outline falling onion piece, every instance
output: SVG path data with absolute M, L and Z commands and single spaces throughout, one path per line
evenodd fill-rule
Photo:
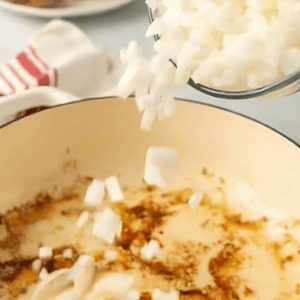
M 110 177 L 105 180 L 105 184 L 110 198 L 112 202 L 118 202 L 123 200 L 124 198 L 123 193 L 119 184 L 117 177 Z
M 147 106 L 144 110 L 142 117 L 141 124 L 141 129 L 146 131 L 150 131 L 156 115 L 157 114 L 156 109 L 154 106 Z
M 93 235 L 109 244 L 113 244 L 114 241 L 116 237 L 120 237 L 122 229 L 122 221 L 120 217 L 116 214 L 109 208 L 106 208 L 105 210 L 95 215 L 95 221 L 93 229 Z
M 92 183 L 91 184 L 88 188 L 85 197 L 84 202 L 91 205 L 97 205 L 101 204 L 105 194 L 105 186 L 104 182 L 98 179 L 93 179 Z
M 155 185 L 163 188 L 166 187 L 166 182 L 164 178 L 162 173 L 163 169 L 178 169 L 180 166 L 180 160 L 179 156 L 178 151 L 170 148 L 158 147 L 159 148 L 154 147 L 150 147 L 147 152 L 146 157 L 145 169 L 144 174 L 144 179 L 148 185 Z
M 149 240 L 151 241 L 142 248 L 140 253 L 142 258 L 149 261 L 153 260 L 153 259 L 159 255 L 160 251 L 160 247 L 159 243 L 155 240 Z
M 203 190 L 193 194 L 190 198 L 188 202 L 188 205 L 192 208 L 196 208 L 201 202 L 203 198 L 204 194 Z

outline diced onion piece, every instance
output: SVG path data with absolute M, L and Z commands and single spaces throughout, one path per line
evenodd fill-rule
M 287 50 L 285 54 L 283 55 L 282 64 L 284 70 L 286 74 L 290 74 L 296 71 L 300 68 L 300 50 L 297 48 L 292 48 L 288 50 Z
M 154 164 L 160 167 L 165 168 L 173 168 L 175 169 L 180 167 L 180 160 L 178 151 L 172 148 L 158 147 L 150 147 L 147 152 L 146 160 L 150 161 Z
M 78 228 L 82 228 L 87 222 L 89 218 L 89 212 L 85 211 L 83 212 L 82 213 L 78 219 L 76 225 Z
M 203 191 L 199 191 L 201 192 L 194 193 L 190 198 L 188 202 L 188 205 L 192 208 L 196 208 L 201 202 L 203 198 L 204 194 L 204 192 Z
M 120 217 L 113 212 L 110 208 L 106 208 L 103 212 L 98 213 L 95 217 L 95 221 L 93 231 L 93 235 L 109 244 L 113 244 L 114 241 L 116 237 L 120 237 L 122 229 L 122 222 Z
M 152 185 L 158 186 L 162 188 L 164 188 L 168 185 L 167 184 L 161 171 L 160 168 L 152 163 L 146 163 L 146 165 L 144 175 L 144 179 L 147 184 Z
M 39 276 L 39 278 L 43 281 L 44 281 L 48 278 L 49 274 L 45 268 L 44 268 L 40 271 Z
M 77 294 L 79 300 L 82 296 L 89 291 L 92 285 L 96 270 L 95 265 L 95 258 L 89 255 L 81 255 L 76 262 L 72 268 L 70 273 L 70 277 L 73 280 L 75 289 L 77 290 Z
M 66 249 L 63 251 L 63 257 L 66 258 L 70 259 L 73 258 L 73 250 L 70 248 Z
M 91 293 L 92 296 L 91 299 L 97 299 L 101 297 L 106 298 L 112 298 L 116 297 L 117 299 L 121 298 L 122 299 L 126 298 L 126 297 L 130 290 L 132 290 L 134 286 L 134 284 L 136 280 L 135 276 L 124 273 L 125 274 L 120 274 L 116 273 L 118 274 L 111 274 L 104 277 L 99 280 L 94 284 L 93 289 Z
M 143 114 L 141 122 L 141 129 L 143 130 L 150 131 L 156 115 L 156 108 L 153 106 L 147 106 L 144 111 Z
M 118 202 L 124 199 L 124 197 L 120 186 L 118 181 L 117 177 L 110 177 L 105 180 L 105 184 L 110 198 L 112 202 Z
M 114 250 L 108 250 L 104 252 L 104 258 L 107 260 L 112 260 L 112 261 L 117 259 L 118 255 L 118 252 Z
M 94 179 L 91 184 L 88 188 L 85 197 L 84 202 L 91 205 L 97 205 L 101 204 L 102 201 L 105 193 L 105 186 L 104 182 L 98 179 Z
M 138 70 L 135 66 L 132 66 L 127 68 L 122 77 L 119 81 L 115 92 L 115 95 L 125 99 L 129 97 L 135 90 L 137 88 L 137 84 Z
M 53 251 L 51 247 L 40 247 L 39 252 L 39 257 L 42 259 L 48 259 L 52 258 L 53 254 Z
M 149 240 L 151 241 L 142 248 L 140 253 L 142 258 L 149 261 L 153 260 L 158 254 L 159 256 L 160 251 L 160 247 L 159 243 L 155 240 Z
M 32 265 L 32 269 L 35 273 L 39 274 L 40 271 L 42 266 L 42 261 L 40 259 L 36 259 L 38 260 L 33 261 Z
M 177 107 L 177 103 L 175 99 L 173 97 L 169 96 L 162 96 L 162 103 L 164 107 L 166 116 L 169 117 L 171 117 L 174 113 L 175 112 Z
M 47 300 L 57 293 L 60 293 L 72 283 L 72 280 L 69 275 L 70 273 L 70 269 L 62 269 L 52 272 L 54 273 L 48 274 L 48 272 L 44 269 L 43 268 L 40 274 L 40 277 L 43 277 L 42 281 L 39 283 L 30 299 L 33 300 Z
M 141 293 L 139 291 L 135 290 L 132 290 L 128 292 L 127 296 L 127 300 L 139 300 L 141 296 Z
M 262 85 L 262 80 L 259 74 L 255 73 L 254 74 L 253 72 L 249 74 L 247 78 L 247 83 L 249 87 L 253 89 L 258 88 Z
M 147 84 L 143 85 L 141 85 L 136 89 L 135 94 L 135 100 L 138 108 L 141 113 L 149 103 L 149 97 L 148 93 L 149 89 L 149 85 Z
M 152 299 L 155 300 L 178 300 L 180 299 L 180 295 L 178 291 L 179 290 L 171 289 L 170 292 L 163 292 L 159 289 L 155 289 L 152 294 Z
M 150 147 L 147 152 L 146 157 L 145 169 L 144 174 L 144 179 L 148 185 L 155 185 L 163 188 L 166 187 L 166 182 L 164 178 L 162 173 L 162 169 L 167 168 L 175 168 L 173 169 L 179 168 L 180 164 L 180 160 L 179 156 L 178 151 L 170 148 L 158 147 Z

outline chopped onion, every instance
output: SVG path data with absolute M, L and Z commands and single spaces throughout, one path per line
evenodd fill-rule
M 154 120 L 156 115 L 156 108 L 153 106 L 147 106 L 144 111 L 143 114 L 141 122 L 141 129 L 146 131 L 150 131 Z
M 113 212 L 110 208 L 106 208 L 103 212 L 98 213 L 95 217 L 95 221 L 93 231 L 93 235 L 109 244 L 113 243 L 116 237 L 120 237 L 122 229 L 122 221 L 120 217 Z
M 105 184 L 110 198 L 113 202 L 118 202 L 124 199 L 124 198 L 120 185 L 119 185 L 117 177 L 110 177 L 105 180 Z
M 200 192 L 194 193 L 190 198 L 188 202 L 188 205 L 192 208 L 196 208 L 201 202 L 203 198 L 204 194 L 204 192 L 202 191 Z
M 144 178 L 147 184 L 151 185 L 155 185 L 163 188 L 166 187 L 166 182 L 161 171 L 166 168 L 179 168 L 180 164 L 180 160 L 178 152 L 175 150 L 170 148 L 156 147 L 150 147 L 147 152 L 146 157 L 145 169 L 144 174 Z
M 72 281 L 69 275 L 70 271 L 69 269 L 62 269 L 55 271 L 49 275 L 45 269 L 44 268 L 40 274 L 41 277 L 41 273 L 47 274 L 44 278 L 38 285 L 35 290 L 31 298 L 31 300 L 46 300 L 56 294 L 60 293 L 72 283 Z
M 244 90 L 262 87 L 292 73 L 300 68 L 300 45 L 298 41 L 300 36 L 299 9 L 300 5 L 296 1 L 278 0 L 272 0 L 258 1 L 254 0 L 232 1 L 183 0 L 145 0 L 149 7 L 158 14 L 146 32 L 146 37 L 158 34 L 160 38 L 153 47 L 155 53 L 150 61 L 143 58 L 141 49 L 136 42 L 131 42 L 126 50 L 121 50 L 121 61 L 127 67 L 118 87 L 119 94 L 125 97 L 135 92 L 138 97 L 137 104 L 142 112 L 145 107 L 139 103 L 142 94 L 146 95 L 153 90 L 159 90 L 143 116 L 141 129 L 149 131 L 156 116 L 162 120 L 165 116 L 158 100 L 169 90 L 183 87 L 191 77 L 195 82 L 226 91 Z M 170 58 L 177 65 L 177 69 L 169 62 Z M 142 61 L 149 66 L 140 63 Z
M 159 255 L 160 251 L 160 247 L 159 243 L 155 240 L 150 240 L 150 242 L 144 246 L 141 250 L 141 257 L 146 260 L 150 261 L 158 255 Z
M 104 258 L 107 260 L 112 260 L 112 261 L 117 259 L 118 255 L 118 252 L 114 250 L 108 250 L 104 252 Z
M 170 292 L 163 292 L 159 289 L 155 289 L 152 294 L 152 299 L 155 300 L 178 300 L 180 299 L 180 295 L 178 290 L 172 289 L 171 288 Z
M 94 179 L 91 184 L 88 188 L 85 197 L 84 202 L 91 205 L 97 205 L 101 204 L 102 201 L 105 193 L 105 186 L 104 182 L 98 179 Z
M 66 258 L 70 259 L 73 258 L 73 250 L 70 248 L 66 249 L 65 249 L 63 253 L 63 257 Z
M 89 212 L 85 211 L 83 212 L 82 213 L 77 221 L 76 225 L 78 228 L 82 228 L 87 222 L 89 218 Z
M 38 274 L 39 274 L 40 271 L 42 266 L 42 261 L 40 259 L 36 259 L 38 260 L 33 261 L 32 266 L 32 270 Z
M 77 296 L 79 300 L 82 296 L 89 291 L 92 285 L 96 270 L 94 257 L 93 257 L 89 255 L 81 255 L 76 262 L 71 270 L 70 275 L 74 283 L 74 286 L 77 292 Z
M 51 247 L 40 247 L 39 252 L 39 257 L 42 259 L 48 259 L 52 258 L 53 254 L 53 251 Z
M 39 274 L 39 278 L 43 281 L 44 281 L 48 278 L 49 274 L 45 268 L 43 268 Z
M 132 290 L 128 292 L 127 296 L 127 300 L 139 300 L 141 296 L 141 293 L 139 291 L 135 290 Z
M 294 47 L 286 51 L 287 52 L 283 55 L 282 62 L 283 69 L 285 73 L 286 74 L 290 74 L 300 69 L 300 52 L 299 48 Z

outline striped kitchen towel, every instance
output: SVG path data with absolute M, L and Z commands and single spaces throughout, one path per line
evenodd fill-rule
M 104 47 L 95 45 L 78 27 L 69 22 L 58 20 L 51 21 L 37 33 L 26 47 L 20 51 L 9 61 L 0 68 L 0 96 L 12 94 L 38 86 L 54 86 L 79 97 L 84 97 L 101 96 L 104 88 L 108 86 L 111 79 L 115 75 L 116 63 Z
M 57 86 L 57 75 L 56 70 L 48 65 L 41 57 L 36 50 L 33 45 L 29 45 L 21 51 L 15 55 L 16 56 L 0 68 L 0 95 L 5 95 L 12 94 L 16 92 L 29 89 L 30 87 L 41 86 Z

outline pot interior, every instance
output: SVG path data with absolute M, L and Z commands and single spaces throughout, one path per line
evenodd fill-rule
M 0 163 L 1 200 L 0 213 L 4 213 L 9 210 L 26 202 L 42 190 L 53 191 L 53 187 L 71 184 L 74 179 L 71 171 L 75 158 L 78 173 L 85 176 L 104 178 L 113 175 L 118 175 L 122 185 L 138 185 L 142 183 L 144 164 L 147 149 L 151 146 L 171 147 L 178 150 L 183 161 L 182 174 L 194 182 L 199 181 L 204 167 L 215 175 L 233 182 L 243 181 L 250 185 L 263 202 L 269 206 L 288 214 L 300 215 L 299 189 L 300 175 L 300 151 L 297 146 L 284 137 L 262 125 L 236 114 L 202 104 L 180 101 L 177 112 L 171 118 L 161 121 L 156 121 L 151 132 L 140 131 L 140 116 L 133 99 L 123 100 L 116 98 L 108 98 L 83 101 L 46 110 L 3 127 L 0 131 L 1 150 Z

